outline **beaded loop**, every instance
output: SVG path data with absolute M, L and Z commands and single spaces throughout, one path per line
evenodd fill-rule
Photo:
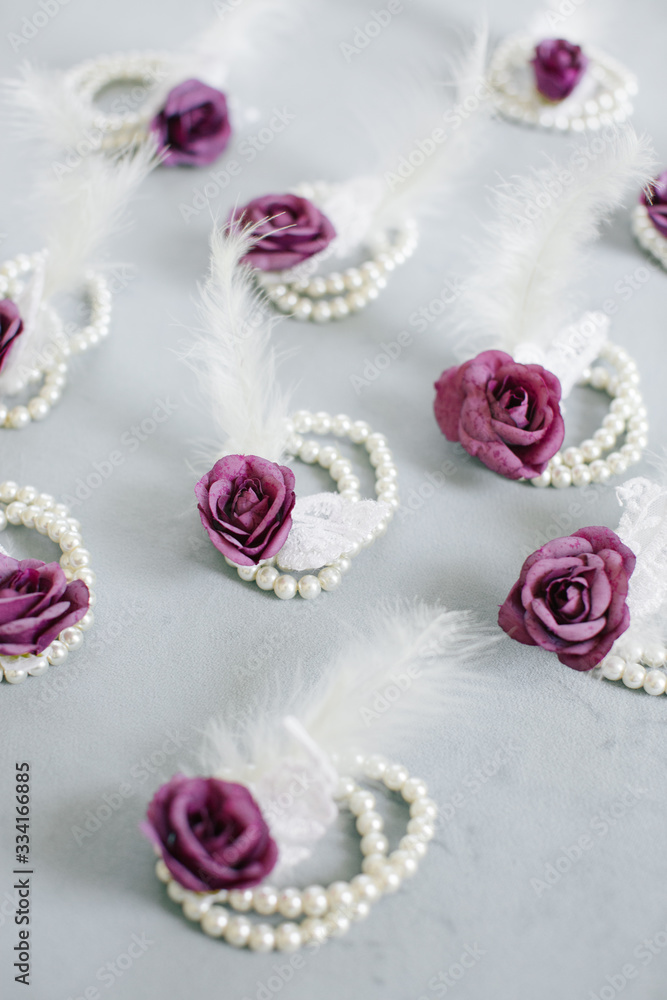
M 100 148 L 106 151 L 115 151 L 143 138 L 156 111 L 155 100 L 148 98 L 149 93 L 165 80 L 173 62 L 173 57 L 166 53 L 144 52 L 107 54 L 84 62 L 67 72 L 65 84 L 76 96 L 87 120 L 87 128 L 95 134 L 100 133 L 99 142 Z M 102 90 L 112 84 L 137 82 L 143 90 L 140 101 L 133 99 L 136 107 L 126 107 L 121 111 L 108 114 L 102 111 L 95 102 Z
M 156 862 L 156 875 L 165 885 L 170 898 L 181 905 L 187 919 L 198 923 L 208 936 L 223 939 L 232 946 L 260 952 L 293 951 L 310 942 L 323 943 L 332 937 L 340 937 L 348 931 L 351 924 L 367 917 L 371 907 L 382 895 L 395 892 L 403 880 L 414 875 L 430 841 L 434 837 L 437 806 L 428 796 L 427 786 L 421 779 L 411 778 L 403 765 L 390 763 L 378 754 L 359 761 L 359 770 L 367 779 L 381 781 L 389 791 L 398 792 L 409 806 L 410 814 L 406 835 L 400 840 L 398 848 L 389 853 L 389 843 L 383 832 L 383 819 L 375 809 L 375 796 L 350 777 L 340 776 L 337 799 L 355 818 L 356 828 L 361 837 L 362 871 L 349 882 L 337 881 L 328 886 L 312 885 L 302 890 L 294 887 L 279 889 L 263 882 L 253 889 L 199 893 L 186 890 L 174 880 L 162 858 Z M 242 915 L 253 911 L 262 917 L 277 916 L 286 919 L 276 925 L 252 921 L 245 915 L 233 916 L 230 910 Z
M 342 575 L 349 570 L 352 558 L 378 538 L 385 534 L 390 520 L 399 504 L 396 482 L 397 473 L 392 454 L 383 435 L 372 431 L 365 421 L 353 421 L 346 415 L 332 416 L 325 412 L 312 413 L 301 409 L 290 418 L 293 432 L 288 444 L 288 452 L 309 464 L 317 463 L 329 472 L 340 495 L 354 502 L 360 501 L 359 479 L 353 475 L 351 463 L 333 446 L 321 446 L 313 439 L 304 439 L 303 434 L 310 432 L 322 435 L 331 434 L 340 437 L 348 437 L 353 443 L 365 446 L 371 464 L 375 469 L 377 499 L 388 506 L 388 514 L 361 545 L 355 544 L 349 551 L 321 569 L 317 575 L 305 574 L 298 580 L 288 572 L 281 572 L 280 554 L 253 566 L 239 566 L 226 556 L 225 561 L 236 570 L 243 581 L 254 581 L 261 590 L 271 590 L 283 600 L 291 599 L 298 594 L 305 599 L 314 599 L 323 591 L 335 590 L 342 582 Z
M 380 291 L 386 287 L 388 275 L 412 255 L 417 245 L 417 227 L 413 219 L 406 219 L 398 231 L 386 230 L 374 236 L 370 242 L 371 256 L 358 267 L 351 267 L 341 272 L 335 271 L 323 275 L 299 274 L 304 267 L 307 271 L 309 262 L 290 271 L 269 273 L 257 270 L 256 279 L 269 299 L 280 312 L 295 319 L 320 323 L 343 318 L 360 311 L 377 298 Z M 326 198 L 331 186 L 324 182 L 301 184 L 295 192 L 318 205 L 326 214 Z
M 642 689 L 654 697 L 667 692 L 667 649 L 664 644 L 655 642 L 643 643 L 631 638 L 621 637 L 614 645 L 610 653 L 600 664 L 597 669 L 603 678 L 614 681 L 622 680 L 625 686 L 632 689 Z
M 90 304 L 89 324 L 68 335 L 64 331 L 59 317 L 48 304 L 43 303 L 41 307 L 54 331 L 51 339 L 40 353 L 33 368 L 22 370 L 11 395 L 18 394 L 31 383 L 42 382 L 41 389 L 24 404 L 10 407 L 0 399 L 0 427 L 8 429 L 23 429 L 33 421 L 41 421 L 49 414 L 51 407 L 60 400 L 66 379 L 70 354 L 80 353 L 97 344 L 109 334 L 111 310 L 111 293 L 106 278 L 101 274 L 89 271 L 85 274 L 84 293 Z M 41 251 L 30 256 L 22 254 L 0 265 L 0 297 L 15 300 L 24 289 L 23 276 L 43 265 L 47 251 Z
M 667 270 L 667 240 L 653 224 L 648 214 L 647 206 L 641 203 L 635 207 L 632 216 L 632 230 L 635 237 L 640 246 L 654 257 L 663 267 Z
M 64 629 L 41 655 L 28 654 L 20 656 L 0 656 L 0 681 L 4 677 L 10 684 L 17 684 L 26 680 L 28 676 L 39 676 L 46 672 L 50 666 L 60 666 L 70 652 L 79 648 L 83 640 L 83 633 L 94 623 L 93 609 L 96 599 L 92 588 L 97 577 L 89 565 L 90 557 L 88 550 L 84 548 L 78 520 L 72 518 L 67 505 L 56 503 L 53 497 L 45 493 L 40 493 L 32 486 L 19 487 L 13 480 L 0 483 L 0 531 L 4 530 L 8 524 L 33 528 L 58 544 L 62 552 L 60 564 L 67 580 L 81 580 L 88 586 L 90 595 L 89 609 L 84 617 L 77 623 Z
M 497 110 L 508 119 L 532 126 L 572 132 L 596 131 L 603 127 L 627 121 L 633 110 L 631 99 L 638 91 L 636 77 L 609 55 L 586 46 L 589 63 L 584 79 L 592 80 L 596 86 L 590 96 L 577 103 L 576 94 L 562 102 L 550 102 L 541 95 L 532 82 L 532 68 L 529 63 L 534 54 L 535 40 L 528 35 L 507 37 L 495 50 L 489 67 L 489 80 L 492 90 L 492 99 Z
M 580 384 L 607 391 L 612 400 L 609 414 L 605 417 L 601 428 L 577 447 L 569 447 L 554 455 L 543 475 L 529 480 L 534 486 L 564 488 L 571 486 L 585 486 L 592 482 L 604 484 L 614 475 L 624 474 L 628 467 L 641 461 L 643 451 L 648 445 L 647 411 L 638 387 L 639 376 L 636 364 L 624 349 L 607 342 L 600 351 L 600 358 L 617 370 L 615 375 L 602 365 L 597 365 L 585 372 Z M 625 434 L 625 443 L 615 451 L 616 438 Z M 600 457 L 605 450 L 610 452 L 604 460 Z

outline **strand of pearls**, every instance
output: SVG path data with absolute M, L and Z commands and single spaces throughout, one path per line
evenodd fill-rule
M 0 656 L 0 681 L 3 676 L 9 683 L 16 684 L 25 681 L 28 676 L 39 676 L 45 673 L 50 666 L 58 666 L 62 664 L 70 651 L 78 649 L 83 641 L 83 634 L 93 624 L 94 616 L 92 609 L 97 600 L 92 588 L 97 578 L 89 565 L 90 553 L 83 546 L 79 521 L 72 517 L 67 506 L 56 502 L 52 496 L 46 493 L 40 493 L 32 486 L 19 487 L 14 481 L 5 481 L 0 484 L 0 531 L 4 530 L 8 524 L 33 528 L 59 545 L 61 552 L 60 564 L 68 581 L 80 579 L 88 586 L 90 594 L 89 611 L 76 625 L 65 628 L 41 655 Z
M 667 663 L 667 649 L 664 644 L 652 642 L 645 645 L 635 639 L 622 638 L 614 644 L 610 653 L 601 663 L 598 668 L 602 676 L 609 680 L 615 681 L 622 680 L 625 686 L 632 689 L 643 688 L 649 695 L 658 696 L 666 692 L 667 684 L 667 675 L 664 669 Z
M 417 245 L 417 232 L 415 223 L 409 220 L 393 239 L 387 234 L 379 241 L 372 257 L 357 267 L 352 267 L 343 271 L 294 280 L 285 280 L 260 271 L 256 273 L 257 280 L 269 299 L 280 312 L 299 320 L 311 320 L 318 323 L 345 318 L 352 313 L 359 312 L 378 297 L 380 291 L 386 287 L 388 275 L 412 255 Z
M 346 437 L 355 444 L 364 446 L 375 470 L 377 499 L 389 506 L 388 515 L 362 543 L 353 545 L 346 553 L 319 570 L 318 575 L 306 574 L 297 579 L 290 573 L 281 571 L 280 556 L 275 556 L 254 566 L 239 566 L 226 556 L 226 562 L 235 569 L 242 580 L 256 583 L 261 590 L 274 592 L 281 600 L 289 600 L 298 594 L 305 599 L 313 599 L 325 591 L 335 590 L 342 581 L 342 577 L 350 568 L 352 558 L 378 538 L 385 534 L 394 511 L 399 505 L 397 486 L 397 470 L 384 435 L 373 431 L 365 421 L 353 421 L 344 414 L 333 416 L 325 412 L 312 413 L 301 409 L 290 420 L 290 438 L 287 445 L 287 452 L 308 464 L 317 463 L 329 472 L 340 495 L 354 502 L 360 501 L 360 481 L 353 473 L 352 465 L 334 445 L 322 445 L 311 439 L 304 439 L 303 434 L 310 432 L 320 435 L 331 434 L 338 437 Z
M 586 47 L 586 53 L 590 61 L 585 75 L 596 82 L 595 94 L 579 103 L 570 99 L 556 104 L 547 100 L 524 78 L 527 70 L 532 75 L 532 68 L 529 64 L 534 54 L 535 39 L 528 36 L 512 36 L 502 41 L 494 53 L 489 70 L 489 80 L 492 90 L 495 107 L 504 117 L 527 125 L 572 132 L 596 131 L 603 127 L 626 121 L 633 112 L 631 99 L 638 91 L 636 77 L 606 53 Z
M 47 417 L 52 407 L 60 400 L 66 381 L 69 357 L 73 354 L 80 353 L 97 344 L 109 334 L 111 311 L 111 294 L 106 278 L 101 274 L 89 270 L 84 276 L 84 294 L 90 305 L 89 324 L 68 336 L 64 335 L 60 320 L 48 304 L 42 304 L 41 309 L 46 312 L 46 319 L 54 329 L 54 337 L 41 351 L 32 367 L 23 371 L 16 379 L 12 394 L 17 394 L 29 385 L 42 382 L 39 390 L 23 405 L 9 406 L 0 399 L 0 427 L 19 430 L 28 427 L 32 421 L 41 421 Z M 31 255 L 18 255 L 0 266 L 0 296 L 15 300 L 24 289 L 24 276 L 44 264 L 47 252 L 41 251 Z
M 640 246 L 651 254 L 667 270 L 667 240 L 654 225 L 649 217 L 647 207 L 641 203 L 635 206 L 632 216 L 632 230 L 635 237 Z
M 638 387 L 639 376 L 636 364 L 624 349 L 607 342 L 600 351 L 600 359 L 605 360 L 616 370 L 616 375 L 601 364 L 585 371 L 580 384 L 606 391 L 612 399 L 609 414 L 603 419 L 601 428 L 577 447 L 568 447 L 554 456 L 543 474 L 530 480 L 534 486 L 564 488 L 571 486 L 585 486 L 592 482 L 602 484 L 607 483 L 611 476 L 623 474 L 628 467 L 641 461 L 643 451 L 648 445 L 647 411 Z M 625 434 L 625 442 L 618 450 L 614 450 L 617 438 Z M 604 451 L 610 452 L 604 460 L 601 456 Z
M 438 807 L 428 796 L 427 785 L 420 779 L 411 777 L 403 765 L 390 763 L 379 754 L 357 760 L 358 770 L 368 779 L 381 781 L 389 791 L 398 792 L 409 806 L 410 816 L 406 832 L 397 849 L 389 853 L 389 843 L 383 832 L 383 818 L 375 809 L 376 797 L 349 776 L 341 777 L 336 797 L 341 807 L 349 810 L 356 819 L 356 828 L 361 837 L 362 871 L 349 882 L 336 881 L 328 886 L 310 885 L 303 889 L 292 887 L 280 889 L 264 883 L 252 889 L 199 893 L 188 891 L 174 880 L 162 859 L 156 863 L 156 876 L 166 885 L 169 898 L 180 904 L 187 919 L 198 923 L 208 936 L 223 939 L 232 946 L 260 952 L 278 951 L 291 952 L 310 942 L 323 943 L 332 937 L 342 937 L 352 924 L 367 917 L 373 904 L 385 894 L 396 892 L 404 879 L 414 876 L 434 834 Z M 254 923 L 245 914 L 251 911 L 263 917 L 276 916 L 286 918 L 275 926 L 265 922 Z
M 169 54 L 153 52 L 132 52 L 105 55 L 84 62 L 72 68 L 65 77 L 66 85 L 76 96 L 88 120 L 86 125 L 95 133 L 100 132 L 99 148 L 110 151 L 117 150 L 143 138 L 155 112 L 151 102 L 146 102 L 148 91 L 165 78 L 173 59 Z M 139 101 L 130 96 L 135 106 L 118 113 L 105 113 L 95 103 L 97 97 L 107 86 L 123 82 L 139 84 L 141 93 Z

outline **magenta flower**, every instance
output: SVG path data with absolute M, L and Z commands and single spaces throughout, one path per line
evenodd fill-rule
M 178 85 L 169 92 L 164 106 L 149 125 L 156 136 L 160 149 L 167 150 L 163 163 L 168 166 L 183 164 L 197 166 L 210 164 L 220 156 L 228 144 L 231 134 L 231 128 L 225 94 L 195 79 L 189 79 Z
M 295 479 L 292 470 L 257 456 L 230 455 L 220 459 L 195 487 L 201 521 L 215 547 L 239 565 L 253 565 L 276 554 L 284 544 L 292 524 L 291 512 L 296 500 L 294 491 Z
M 537 91 L 550 101 L 559 102 L 569 96 L 581 79 L 588 65 L 588 59 L 579 47 L 562 39 L 547 39 L 536 45 L 534 57 L 531 61 L 534 69 Z
M 650 193 L 648 198 L 646 192 L 642 192 L 640 200 L 647 208 L 647 213 L 654 226 L 663 236 L 667 237 L 667 171 L 663 171 L 655 181 L 650 185 Z
M 579 530 L 572 535 L 552 540 L 528 557 L 524 563 L 518 580 L 500 609 L 498 623 L 511 638 L 528 645 L 537 645 L 558 655 L 559 661 L 575 670 L 586 671 L 595 667 L 607 654 L 615 641 L 630 625 L 630 614 L 627 604 L 628 582 L 635 566 L 635 555 L 612 530 L 603 527 L 587 527 Z
M 189 891 L 202 892 L 224 889 L 245 889 L 258 884 L 273 870 L 278 857 L 278 848 L 255 800 L 245 786 L 212 778 L 197 777 L 191 778 L 178 774 L 158 789 L 147 810 L 147 818 L 139 828 L 159 848 L 163 860 L 174 879 Z
M 254 233 L 257 242 L 244 258 L 245 262 L 263 271 L 279 271 L 291 268 L 325 249 L 336 236 L 335 229 L 327 217 L 308 199 L 289 194 L 269 195 L 257 198 L 232 213 L 230 220 L 242 226 L 252 224 L 256 226 Z
M 560 383 L 556 376 L 537 364 L 522 365 L 514 362 L 510 355 L 496 350 L 489 350 L 457 367 L 446 370 L 436 384 L 435 416 L 439 426 L 448 441 L 459 441 L 468 453 L 480 459 L 487 467 L 510 479 L 534 478 L 542 473 L 563 442 L 564 424 L 559 405 L 561 393 Z
M 77 580 L 68 583 L 59 563 L 46 564 L 32 559 L 18 561 L 0 552 L 0 655 L 20 656 L 26 654 L 41 654 L 64 629 L 75 624 L 83 618 L 89 608 L 89 592 L 85 582 Z
M 23 331 L 23 324 L 18 307 L 11 299 L 5 298 L 0 301 L 0 373 L 8 360 L 11 348 Z

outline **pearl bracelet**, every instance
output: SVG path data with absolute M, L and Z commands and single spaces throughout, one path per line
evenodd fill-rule
M 42 387 L 25 404 L 12 407 L 0 400 L 0 427 L 11 429 L 23 429 L 33 421 L 41 421 L 49 414 L 51 407 L 60 400 L 66 379 L 70 354 L 80 353 L 95 345 L 109 333 L 111 310 L 111 294 L 106 278 L 101 274 L 88 271 L 85 276 L 84 293 L 90 304 L 89 324 L 68 335 L 64 332 L 61 320 L 48 303 L 41 303 L 40 311 L 53 330 L 52 337 L 39 354 L 33 366 L 21 369 L 12 387 L 12 395 L 18 394 L 30 384 L 42 381 Z M 42 251 L 29 256 L 21 254 L 0 265 L 0 296 L 14 300 L 24 291 L 23 276 L 43 266 L 48 252 Z
M 384 435 L 372 431 L 365 421 L 353 421 L 346 415 L 332 416 L 325 412 L 312 413 L 301 409 L 291 417 L 292 433 L 287 445 L 287 452 L 308 464 L 317 463 L 330 473 L 339 494 L 353 502 L 360 501 L 360 481 L 352 472 L 352 464 L 333 445 L 321 445 L 311 439 L 304 439 L 302 434 L 310 432 L 320 435 L 332 434 L 338 437 L 346 437 L 355 444 L 365 446 L 371 464 L 375 470 L 377 499 L 388 506 L 388 515 L 361 544 L 354 543 L 346 553 L 320 569 L 317 575 L 306 574 L 297 579 L 290 573 L 281 573 L 280 554 L 252 566 L 240 566 L 225 556 L 226 562 L 237 570 L 238 575 L 243 581 L 255 582 L 260 589 L 274 592 L 281 600 L 289 600 L 298 594 L 308 600 L 319 596 L 322 590 L 332 591 L 340 585 L 343 574 L 349 570 L 352 558 L 386 532 L 391 518 L 399 503 L 396 481 L 398 473 Z
M 597 50 L 586 47 L 589 64 L 584 78 L 595 81 L 595 91 L 580 103 L 571 98 L 555 103 L 543 98 L 532 81 L 523 78 L 526 72 L 532 72 L 530 64 L 535 48 L 535 39 L 523 35 L 506 38 L 494 52 L 489 69 L 489 80 L 495 107 L 505 118 L 528 125 L 565 131 L 583 132 L 587 130 L 596 131 L 603 127 L 626 121 L 633 112 L 631 98 L 638 92 L 636 77 L 610 56 Z
M 610 653 L 600 664 L 598 669 L 603 677 L 612 681 L 622 680 L 625 686 L 632 689 L 642 688 L 650 695 L 657 696 L 665 693 L 667 685 L 667 675 L 664 669 L 667 662 L 667 649 L 663 644 L 654 642 L 644 645 L 638 641 L 621 637 L 614 645 Z
M 632 230 L 635 237 L 640 246 L 651 254 L 667 270 L 667 240 L 654 225 L 650 219 L 646 205 L 641 203 L 635 206 L 632 216 Z
M 256 280 L 269 299 L 280 312 L 298 320 L 311 320 L 318 323 L 345 318 L 352 313 L 359 312 L 378 297 L 380 291 L 386 287 L 388 275 L 412 255 L 417 245 L 417 229 L 415 221 L 408 218 L 397 232 L 384 231 L 372 240 L 372 256 L 358 267 L 351 267 L 341 272 L 334 271 L 324 275 L 293 277 L 299 268 L 277 273 L 256 271 Z M 326 212 L 326 198 L 331 186 L 324 181 L 313 184 L 301 184 L 294 190 L 298 195 L 309 200 Z M 309 266 L 307 260 L 303 267 Z
M 616 368 L 616 375 L 601 365 L 585 370 L 580 384 L 604 390 L 612 397 L 609 414 L 604 418 L 601 428 L 577 447 L 569 447 L 553 456 L 545 472 L 530 481 L 534 486 L 564 488 L 571 486 L 585 486 L 592 482 L 603 484 L 613 475 L 624 473 L 628 467 L 641 461 L 643 451 L 648 445 L 647 411 L 638 387 L 639 376 L 636 364 L 624 349 L 607 342 L 600 351 L 600 358 Z M 618 451 L 613 451 L 617 438 L 625 433 L 625 442 Z M 612 451 L 605 459 L 601 459 L 602 451 Z
M 383 895 L 397 891 L 403 879 L 413 876 L 435 833 L 437 806 L 427 795 L 427 786 L 421 779 L 411 778 L 406 768 L 399 764 L 391 764 L 378 754 L 355 760 L 355 768 L 368 779 L 382 782 L 389 791 L 398 792 L 409 806 L 410 814 L 406 835 L 400 840 L 398 849 L 390 853 L 381 815 L 375 811 L 376 797 L 349 776 L 341 777 L 336 797 L 341 805 L 356 817 L 356 828 L 361 837 L 362 872 L 349 882 L 337 881 L 328 886 L 312 885 L 302 890 L 292 887 L 280 889 L 263 883 L 253 889 L 198 893 L 186 890 L 174 880 L 162 859 L 156 863 L 156 876 L 165 884 L 170 898 L 181 905 L 187 919 L 198 923 L 208 936 L 223 939 L 234 947 L 260 952 L 279 951 L 292 952 L 311 942 L 322 944 L 330 938 L 345 935 L 351 924 L 368 916 L 371 906 Z M 287 919 L 276 925 L 253 922 L 245 915 L 233 916 L 230 909 L 242 914 L 252 910 L 263 917 L 276 915 Z
M 152 101 L 146 101 L 147 93 L 167 77 L 168 70 L 173 62 L 173 57 L 166 53 L 147 52 L 141 53 L 134 52 L 105 55 L 86 61 L 71 69 L 65 77 L 66 86 L 75 94 L 87 120 L 87 129 L 100 133 L 99 148 L 108 151 L 118 150 L 134 142 L 139 142 L 146 134 L 155 111 Z M 95 102 L 98 95 L 108 86 L 123 82 L 135 84 L 140 92 L 139 99 L 132 92 L 130 96 L 135 107 L 128 107 L 120 113 L 105 114 Z
M 92 588 L 96 579 L 95 574 L 89 566 L 90 554 L 83 546 L 79 521 L 71 517 L 67 505 L 56 503 L 52 496 L 46 493 L 40 493 L 32 486 L 19 487 L 14 481 L 0 482 L 0 531 L 4 530 L 8 524 L 33 528 L 59 545 L 61 552 L 60 565 L 67 580 L 82 580 L 90 590 L 89 609 L 83 618 L 73 626 L 65 628 L 41 655 L 0 656 L 0 679 L 5 678 L 9 683 L 17 684 L 26 680 L 28 676 L 39 676 L 45 673 L 50 666 L 58 666 L 62 664 L 70 651 L 78 649 L 83 641 L 83 633 L 93 624 L 94 616 L 92 609 L 96 599 Z

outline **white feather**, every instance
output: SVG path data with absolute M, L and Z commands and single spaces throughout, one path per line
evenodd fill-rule
M 248 721 L 234 734 L 229 722 L 209 725 L 202 761 L 207 773 L 223 774 L 235 780 L 257 780 L 295 753 L 295 743 L 283 724 L 286 716 L 294 716 L 326 755 L 339 754 L 345 757 L 356 751 L 391 755 L 408 745 L 429 719 L 457 710 L 468 683 L 479 683 L 468 662 L 493 642 L 492 632 L 479 625 L 469 613 L 403 602 L 380 610 L 360 635 L 323 671 L 320 679 L 308 694 L 308 678 L 296 672 L 290 688 L 268 693 L 266 707 L 252 711 Z M 383 697 L 388 687 L 401 689 L 400 698 Z
M 518 344 L 529 342 L 546 348 L 563 325 L 571 309 L 571 288 L 583 265 L 585 249 L 598 237 L 602 224 L 609 219 L 626 194 L 648 184 L 655 171 L 655 158 L 649 138 L 638 137 L 630 125 L 602 138 L 595 136 L 595 142 L 605 143 L 601 153 L 595 145 L 572 147 L 567 164 L 555 164 L 501 184 L 494 194 L 496 219 L 486 227 L 486 241 L 478 249 L 475 274 L 470 278 L 459 302 L 459 352 L 462 357 L 471 357 L 483 347 L 500 347 L 512 353 Z
M 279 389 L 276 379 L 277 357 L 271 342 L 272 330 L 277 320 L 270 315 L 255 285 L 251 269 L 240 262 L 254 242 L 252 227 L 242 228 L 231 226 L 226 230 L 214 229 L 210 243 L 211 252 L 209 276 L 200 291 L 201 301 L 199 312 L 202 328 L 182 358 L 197 374 L 203 396 L 207 405 L 214 434 L 213 442 L 206 445 L 204 457 L 208 463 L 228 454 L 252 454 L 278 462 L 284 453 L 287 437 L 288 396 Z
M 66 83 L 66 74 L 62 72 L 39 70 L 26 63 L 22 65 L 16 78 L 2 80 L 1 85 L 3 104 L 7 107 L 4 115 L 17 137 L 23 140 L 38 140 L 48 148 L 58 151 L 73 147 L 83 138 L 92 139 L 86 130 L 88 122 L 84 107 L 70 87 Z
M 42 181 L 37 192 L 37 199 L 44 207 L 46 222 L 45 242 L 49 253 L 46 270 L 45 293 L 46 298 L 59 291 L 73 289 L 79 282 L 88 268 L 100 264 L 99 257 L 104 243 L 127 224 L 125 213 L 129 200 L 160 159 L 153 139 L 149 137 L 145 142 L 129 151 L 122 151 L 113 158 L 93 155 L 84 158 L 78 166 L 57 177 L 53 175 Z

